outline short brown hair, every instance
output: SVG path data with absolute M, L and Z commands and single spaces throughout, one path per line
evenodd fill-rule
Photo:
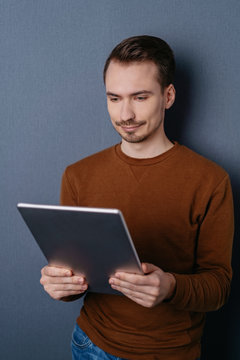
M 111 60 L 115 60 L 123 63 L 138 62 L 151 61 L 155 63 L 158 69 L 158 80 L 162 89 L 163 89 L 173 82 L 174 75 L 175 71 L 175 61 L 173 52 L 168 44 L 163 40 L 157 37 L 146 35 L 141 35 L 128 38 L 119 43 L 112 51 L 107 59 L 105 64 L 103 74 L 104 82 L 105 84 L 106 73 Z

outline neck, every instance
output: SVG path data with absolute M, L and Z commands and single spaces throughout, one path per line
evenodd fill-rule
M 121 146 L 121 150 L 127 155 L 134 158 L 150 158 L 155 157 L 171 149 L 174 145 L 167 137 L 164 132 L 162 136 L 155 139 L 147 139 L 141 142 L 137 143 L 132 143 L 128 142 L 123 139 L 122 140 Z

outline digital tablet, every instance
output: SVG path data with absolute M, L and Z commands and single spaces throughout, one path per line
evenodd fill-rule
M 88 291 L 115 294 L 121 294 L 112 289 L 108 282 L 109 277 L 119 270 L 134 273 L 138 273 L 143 274 L 141 264 L 123 216 L 120 210 L 114 209 L 42 205 L 19 203 L 17 207 L 35 239 L 50 265 L 72 269 L 75 274 L 84 275 L 89 285 Z

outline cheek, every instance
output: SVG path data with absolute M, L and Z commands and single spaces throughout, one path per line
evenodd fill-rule
M 116 120 L 118 120 L 118 115 L 117 106 L 113 107 L 110 103 L 107 107 L 108 107 L 108 111 L 110 118 L 112 122 Z
M 147 122 L 148 121 L 151 123 L 158 121 L 162 116 L 162 106 L 159 106 L 161 105 L 154 103 L 150 103 L 152 104 L 148 104 L 148 106 L 144 105 L 143 103 L 141 107 L 140 106 L 137 112 L 138 114 L 138 118 L 143 120 L 144 118 Z

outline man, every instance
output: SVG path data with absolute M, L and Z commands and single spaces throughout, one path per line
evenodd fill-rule
M 175 99 L 173 79 L 175 65 L 173 53 L 167 44 L 159 38 L 148 36 L 137 36 L 122 41 L 112 52 L 106 62 L 104 70 L 108 109 L 113 126 L 122 138 L 121 143 L 75 163 L 66 169 L 62 180 L 61 203 L 65 205 L 119 208 L 123 212 L 142 264 L 145 275 L 141 275 L 118 272 L 108 280 L 112 288 L 117 290 L 124 296 L 87 293 L 73 335 L 72 347 L 73 359 L 134 359 L 195 360 L 200 357 L 200 343 L 206 312 L 220 308 L 228 298 L 231 278 L 231 255 L 233 232 L 233 210 L 231 188 L 227 173 L 217 165 L 179 144 L 168 139 L 164 131 L 164 120 L 165 110 L 171 107 Z M 41 284 L 53 299 L 69 301 L 78 298 L 87 291 L 87 279 L 74 275 L 71 270 L 46 266 L 42 270 Z

